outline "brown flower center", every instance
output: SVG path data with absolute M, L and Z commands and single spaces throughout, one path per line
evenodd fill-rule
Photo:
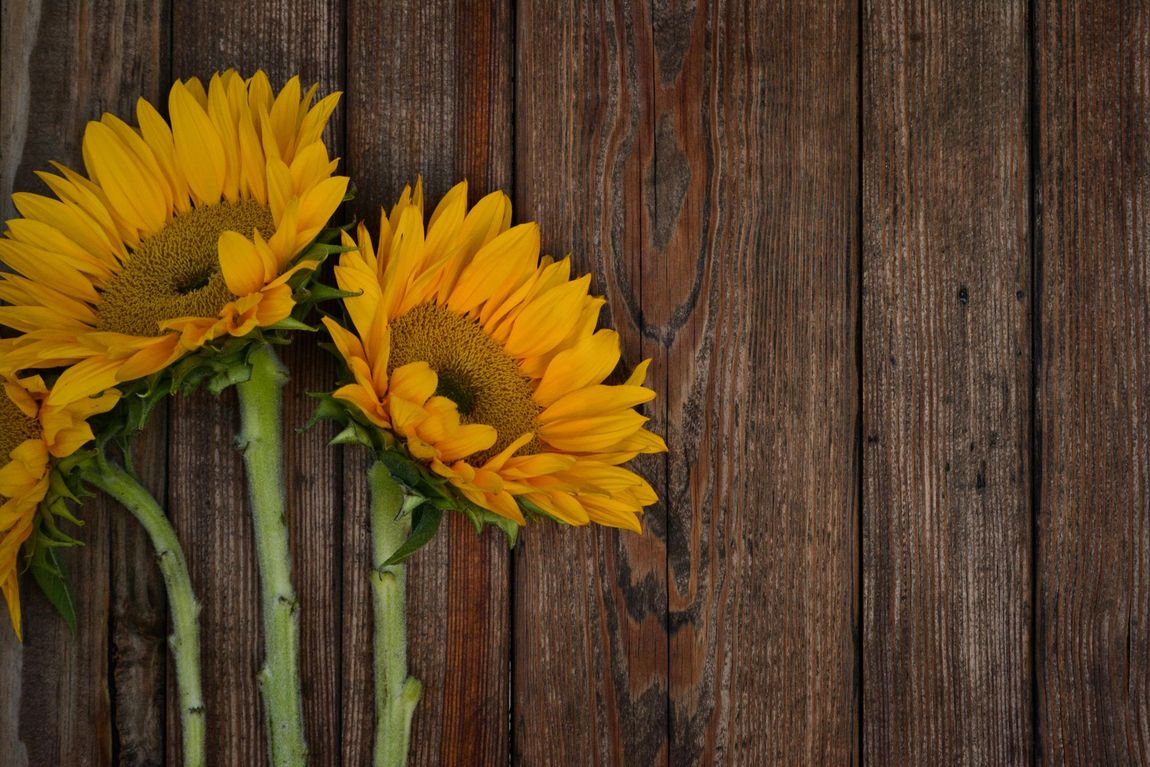
M 424 361 L 438 374 L 438 387 L 436 393 L 455 401 L 464 423 L 485 424 L 494 427 L 498 436 L 494 446 L 483 453 L 469 457 L 467 462 L 478 465 L 500 452 L 525 433 L 536 431 L 536 422 L 540 409 L 532 398 L 533 390 L 530 380 L 522 375 L 515 360 L 474 321 L 436 304 L 424 304 L 409 311 L 391 323 L 391 350 L 388 372 L 411 362 Z M 535 439 L 516 452 L 520 455 L 537 453 L 540 445 Z
M 10 459 L 10 453 L 27 439 L 37 438 L 42 434 L 41 426 L 38 419 L 30 418 L 11 401 L 5 392 L 0 389 L 0 467 L 7 465 Z
M 215 317 L 226 304 L 235 298 L 228 289 L 220 268 L 217 246 L 220 235 L 226 231 L 235 231 L 249 237 L 256 229 L 267 239 L 274 233 L 274 224 L 269 208 L 249 199 L 236 203 L 222 203 L 199 207 L 174 217 L 158 232 L 142 241 L 121 269 L 103 289 L 97 312 L 98 329 L 145 337 L 160 335 L 160 322 L 181 317 Z

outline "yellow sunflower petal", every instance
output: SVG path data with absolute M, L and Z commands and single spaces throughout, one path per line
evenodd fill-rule
M 23 642 L 22 629 L 22 619 L 19 589 L 16 570 L 14 568 L 0 584 L 0 588 L 5 598 L 8 608 L 10 619 L 18 641 Z
M 176 161 L 193 194 L 201 203 L 215 203 L 221 198 L 227 172 L 227 159 L 221 138 L 204 107 L 188 87 L 177 82 L 170 91 L 169 106 L 172 122 Z
M 560 451 L 587 453 L 610 450 L 618 443 L 638 430 L 648 419 L 635 411 L 626 411 L 613 415 L 578 418 L 540 425 L 539 435 L 547 444 Z
M 636 386 L 620 386 L 594 385 L 568 393 L 543 411 L 540 416 L 540 423 L 550 423 L 568 419 L 592 417 L 598 414 L 608 413 L 636 406 L 654 399 L 655 392 L 644 387 Z
M 534 398 L 540 405 L 546 407 L 568 393 L 593 384 L 601 383 L 617 366 L 620 355 L 619 335 L 613 330 L 603 329 L 584 339 L 574 347 L 559 353 L 552 359 L 535 391 Z
M 626 381 L 626 385 L 643 385 L 646 381 L 648 370 L 652 361 L 649 357 L 638 364 Z
M 116 217 L 135 230 L 142 233 L 156 232 L 167 218 L 167 210 L 162 198 L 154 195 L 140 194 L 140 190 L 151 189 L 157 185 L 157 180 L 143 169 L 111 128 L 99 122 L 89 122 L 83 141 L 83 151 L 89 172 L 97 179 L 111 206 Z
M 119 382 L 118 375 L 124 360 L 94 357 L 79 362 L 66 369 L 60 376 L 47 400 L 49 404 L 64 403 L 102 392 L 113 387 Z
M 269 116 L 270 126 L 282 159 L 290 163 L 294 151 L 301 89 L 299 76 L 290 79 L 285 86 L 276 97 Z
M 220 145 L 225 159 L 222 188 L 223 197 L 231 202 L 239 198 L 240 186 L 240 152 L 237 120 L 233 112 L 227 88 L 219 74 L 215 74 L 211 79 L 208 91 L 208 116 L 220 140 Z
M 142 98 L 137 101 L 137 118 L 144 141 L 148 144 L 171 188 L 175 210 L 180 213 L 190 210 L 188 183 L 177 165 L 173 135 L 170 127 L 155 108 L 146 100 Z
M 48 230 L 75 244 L 85 257 L 83 261 L 91 264 L 96 271 L 91 273 L 107 278 L 115 266 L 122 249 L 113 244 L 107 232 L 80 207 L 39 195 L 15 192 L 12 196 L 13 203 L 23 217 L 43 223 L 42 231 Z
M 425 402 L 434 394 L 438 381 L 436 374 L 425 362 L 413 362 L 395 369 L 392 374 L 389 389 L 392 395 L 421 405 Z
M 437 442 L 436 446 L 440 455 L 440 459 L 446 462 L 453 462 L 467 457 L 475 453 L 489 449 L 495 442 L 498 436 L 496 430 L 488 425 L 480 424 L 463 425 L 451 436 Z
M 245 296 L 259 291 L 265 282 L 265 265 L 255 244 L 239 233 L 230 231 L 221 234 L 218 245 L 220 267 L 230 292 L 237 296 Z
M 473 312 L 485 303 L 489 304 L 488 315 L 500 306 L 502 301 L 533 275 L 539 257 L 540 237 L 538 226 L 532 223 L 517 226 L 501 234 L 482 247 L 463 271 L 447 303 L 450 308 L 462 314 Z M 481 321 L 486 319 L 481 313 Z
M 541 355 L 556 348 L 569 332 L 569 326 L 559 318 L 577 316 L 590 283 L 590 276 L 585 276 L 577 280 L 563 284 L 546 292 L 528 306 L 517 318 L 507 340 L 506 347 L 510 354 L 522 357 L 532 357 Z

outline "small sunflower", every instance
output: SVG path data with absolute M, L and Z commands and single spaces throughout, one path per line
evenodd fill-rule
M 648 419 L 634 409 L 656 395 L 643 384 L 649 361 L 642 363 L 622 386 L 603 383 L 620 361 L 619 334 L 595 327 L 604 299 L 589 295 L 589 275 L 572 280 L 570 259 L 540 258 L 540 230 L 532 223 L 511 227 L 511 201 L 502 193 L 489 194 L 468 211 L 466 183 L 458 184 L 443 198 L 424 228 L 422 188 L 406 189 L 389 216 L 381 215 L 379 245 L 376 249 L 362 224 L 358 230 L 358 249 L 344 253 L 335 274 L 342 290 L 357 294 L 344 300 L 353 331 L 325 318 L 326 325 L 354 380 L 333 393 L 335 398 L 354 406 L 370 424 L 399 436 L 411 457 L 424 463 L 472 503 L 522 525 L 524 508 L 576 525 L 595 523 L 640 531 L 638 515 L 658 498 L 647 482 L 621 465 L 639 454 L 666 451 L 664 440 L 643 427 Z M 345 246 L 357 244 L 345 235 Z
M 39 174 L 56 198 L 24 193 L 12 195 L 21 218 L 10 220 L 0 244 L 0 260 L 14 272 L 0 278 L 0 323 L 25 335 L 14 352 L 20 368 L 69 366 L 53 389 L 55 400 L 73 400 L 159 371 L 215 339 L 272 326 L 288 318 L 295 306 L 289 279 L 297 269 L 313 267 L 315 262 L 299 256 L 325 226 L 345 196 L 348 178 L 332 175 L 335 168 L 321 137 L 339 96 L 334 93 L 313 104 L 316 86 L 303 93 L 295 77 L 276 95 L 262 71 L 247 80 L 231 70 L 213 76 L 207 89 L 195 78 L 173 84 L 169 98 L 170 124 L 143 98 L 137 103 L 137 128 L 109 114 L 87 126 L 82 145 L 86 176 L 56 164 L 59 174 Z
M 37 512 L 49 491 L 53 460 L 67 458 L 94 437 L 86 421 L 90 416 L 110 410 L 117 402 L 120 394 L 114 390 L 95 398 L 84 398 L 62 404 L 48 404 L 49 390 L 40 376 L 23 378 L 6 380 L 0 393 L 0 584 L 16 634 L 21 635 L 21 614 L 18 583 L 18 557 L 21 546 L 31 537 L 36 527 Z

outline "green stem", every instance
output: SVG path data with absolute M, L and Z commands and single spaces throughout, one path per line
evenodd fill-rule
M 199 606 L 196 601 L 186 562 L 175 531 L 163 510 L 149 492 L 121 467 L 100 460 L 98 471 L 88 475 L 90 483 L 114 498 L 136 517 L 150 537 L 165 584 L 172 624 L 172 633 L 169 640 L 177 675 L 177 685 L 183 744 L 183 762 L 186 767 L 203 767 L 205 763 L 205 716 L 201 685 L 201 671 L 198 620 Z
M 373 666 L 375 685 L 375 718 L 374 767 L 403 767 L 407 762 L 412 718 L 422 690 L 421 682 L 408 676 L 406 628 L 405 566 L 384 564 L 409 536 L 411 522 L 410 514 L 400 515 L 405 495 L 384 464 L 376 462 L 369 471 L 371 494 L 372 567 L 371 576 L 374 621 Z
M 299 665 L 299 633 L 298 600 L 291 581 L 291 560 L 286 519 L 282 453 L 282 390 L 288 375 L 270 346 L 263 345 L 251 356 L 252 372 L 249 380 L 238 385 L 242 425 L 241 443 L 247 472 L 260 577 L 265 650 L 265 665 L 258 675 L 265 711 L 271 764 L 275 767 L 300 767 L 306 763 L 308 754 L 305 738 Z

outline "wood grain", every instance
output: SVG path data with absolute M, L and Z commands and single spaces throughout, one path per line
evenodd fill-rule
M 256 672 L 263 656 L 253 542 L 247 517 L 246 488 L 237 453 L 225 449 L 210 457 L 211 446 L 231 444 L 235 433 L 234 398 L 230 394 L 217 403 L 200 396 L 177 407 L 173 432 L 180 429 L 180 439 L 173 441 L 172 480 L 184 508 L 177 514 L 184 540 L 200 541 L 206 562 L 192 563 L 199 596 L 204 604 L 205 694 L 217 764 L 262 764 L 265 758 Z M 340 707 L 341 645 L 334 638 L 340 624 L 342 551 L 342 489 L 337 451 L 326 444 L 332 435 L 326 426 L 300 435 L 314 405 L 307 392 L 333 389 L 336 368 L 332 357 L 318 348 L 313 338 L 301 336 L 281 354 L 293 377 L 284 394 L 285 469 L 294 585 L 300 597 L 301 665 L 305 720 L 312 765 L 338 765 L 342 740 Z M 246 75 L 263 68 L 276 88 L 298 73 L 305 87 L 318 81 L 322 95 L 343 88 L 343 18 L 341 4 L 315 0 L 303 3 L 267 0 L 251 3 L 182 2 L 173 4 L 172 56 L 174 76 L 207 78 L 216 70 L 234 66 Z M 342 152 L 342 108 L 333 118 L 325 135 L 332 157 Z
M 511 179 L 511 76 L 512 4 L 504 0 L 461 0 L 457 2 L 424 3 L 403 1 L 384 4 L 354 1 L 348 5 L 348 166 L 360 191 L 352 207 L 376 234 L 380 205 L 390 208 L 404 186 L 422 175 L 429 214 L 438 198 L 459 179 L 469 179 L 471 203 L 490 190 L 508 187 Z M 480 539 L 461 516 L 446 520 L 436 540 L 412 559 L 408 573 L 409 658 L 412 675 L 421 680 L 424 692 L 413 725 L 411 765 L 506 764 L 510 625 L 509 556 L 501 536 L 490 531 Z M 366 764 L 371 745 L 370 614 L 367 587 L 368 550 L 364 456 L 349 453 L 345 472 L 344 667 L 344 764 Z
M 497 534 L 477 538 L 463 519 L 452 519 L 410 566 L 411 667 L 426 687 L 415 723 L 413 765 L 1150 764 L 1150 165 L 1150 5 L 1077 0 L 863 1 L 660 0 L 595 4 L 533 0 L 258 0 L 254 3 L 2 0 L 0 10 L 0 209 L 12 216 L 11 191 L 43 191 L 33 172 L 55 158 L 77 165 L 84 123 L 106 110 L 129 116 L 139 95 L 162 102 L 171 78 L 264 67 L 277 85 L 293 74 L 347 94 L 326 135 L 360 190 L 347 213 L 370 221 L 421 173 L 430 205 L 459 178 L 470 178 L 472 200 L 497 187 L 513 193 L 516 221 L 539 220 L 547 251 L 573 257 L 611 303 L 603 318 L 622 334 L 626 367 L 652 356 L 652 427 L 667 437 L 672 453 L 637 462 L 664 499 L 646 515 L 644 535 L 534 525 L 512 555 Z M 0 633 L 0 766 L 178 764 L 179 733 L 166 657 L 163 589 L 144 535 L 118 507 L 98 499 L 84 506 L 86 547 L 66 553 L 83 609 L 75 638 L 29 586 L 25 646 Z M 337 366 L 306 337 L 284 353 L 293 374 L 285 417 L 294 578 L 301 596 L 305 708 L 315 765 L 367 764 L 372 734 L 365 455 L 328 448 L 329 427 L 297 435 L 312 406 L 302 393 L 333 388 Z M 256 672 L 262 656 L 256 575 L 233 396 L 176 399 L 138 444 L 136 460 L 150 486 L 169 501 L 201 600 L 212 765 L 262 765 L 265 759 Z
M 154 737 L 158 721 L 147 721 L 151 704 L 131 695 L 121 696 L 116 683 L 123 675 L 163 666 L 163 646 L 140 637 L 137 658 L 124 651 L 123 635 L 112 628 L 154 613 L 159 576 L 152 564 L 147 539 L 113 502 L 93 498 L 81 507 L 85 526 L 78 534 L 86 545 L 64 553 L 78 607 L 78 631 L 74 637 L 30 582 L 25 583 L 25 645 L 22 666 L 18 650 L 0 658 L 0 687 L 23 690 L 17 713 L 0 704 L 1 765 L 111 764 L 115 742 L 128 743 L 122 763 L 135 765 L 133 746 Z M 14 213 L 9 196 L 12 191 L 46 191 L 34 174 L 54 159 L 80 168 L 80 142 L 86 122 L 106 111 L 129 112 L 140 95 L 155 96 L 164 73 L 166 17 L 161 2 L 102 4 L 67 2 L 9 2 L 3 4 L 0 126 L 4 129 L 0 179 L 5 217 Z M 119 566 L 131 562 L 132 583 L 123 580 Z M 115 593 L 109 579 L 116 561 Z
M 673 448 L 669 459 L 642 464 L 666 500 L 648 515 L 643 539 L 599 531 L 536 531 L 519 559 L 516 625 L 516 755 L 523 764 L 790 763 L 847 760 L 853 747 L 852 561 L 857 476 L 854 335 L 856 268 L 856 29 L 853 13 L 821 5 L 776 4 L 768 11 L 747 5 L 659 4 L 650 9 L 624 5 L 605 11 L 569 8 L 556 15 L 548 4 L 520 5 L 519 195 L 555 249 L 571 249 L 612 303 L 612 321 L 624 336 L 629 362 L 653 355 L 652 377 L 659 394 L 652 420 Z M 590 732 L 562 725 L 578 716 L 591 718 Z
M 845 764 L 855 759 L 857 703 L 855 652 L 859 459 L 857 334 L 859 271 L 858 17 L 854 5 L 833 2 L 718 5 L 707 11 L 707 30 L 690 49 L 708 58 L 700 77 L 705 151 L 690 155 L 691 187 L 707 185 L 700 242 L 677 258 L 691 257 L 692 269 L 656 258 L 644 283 L 644 315 L 663 317 L 659 332 L 668 346 L 667 391 L 672 452 L 668 489 L 673 763 L 678 764 Z M 690 101 L 679 119 L 691 119 Z
M 1038 269 L 1037 459 L 1039 463 L 1036 675 L 1040 758 L 1051 765 L 1150 764 L 1150 238 L 1150 172 L 1146 160 L 1150 139 L 1150 10 L 1145 3 L 1101 4 L 1044 0 L 1035 5 Z
M 866 762 L 876 764 L 1026 764 L 1033 761 L 1030 686 L 1030 346 L 1028 312 L 1031 305 L 1028 230 L 1027 14 L 1025 2 L 914 4 L 869 0 L 865 10 L 863 195 L 864 669 L 863 740 Z
M 610 300 L 602 318 L 622 333 L 627 364 L 633 365 L 655 345 L 642 338 L 641 277 L 647 178 L 651 175 L 652 115 L 651 25 L 645 5 L 521 2 L 517 7 L 516 203 L 519 219 L 540 221 L 545 253 L 574 255 L 574 274 L 591 272 L 593 289 Z M 668 764 L 665 508 L 660 505 L 645 516 L 643 536 L 591 527 L 572 529 L 542 523 L 525 530 L 516 558 L 513 731 L 515 763 L 526 765 L 575 764 Z M 661 363 L 652 375 L 657 381 L 667 374 Z M 658 471 L 661 459 L 647 462 Z
M 142 527 L 129 512 L 111 503 L 110 522 L 112 526 L 110 627 L 113 717 L 117 765 L 159 765 L 164 763 L 169 732 L 165 706 L 167 642 L 170 633 L 165 588 L 156 563 L 154 549 Z M 133 453 L 135 467 L 145 486 L 162 505 L 167 502 L 167 406 L 160 406 L 155 412 L 148 427 L 134 442 Z M 178 740 L 178 730 L 173 730 L 170 737 Z

